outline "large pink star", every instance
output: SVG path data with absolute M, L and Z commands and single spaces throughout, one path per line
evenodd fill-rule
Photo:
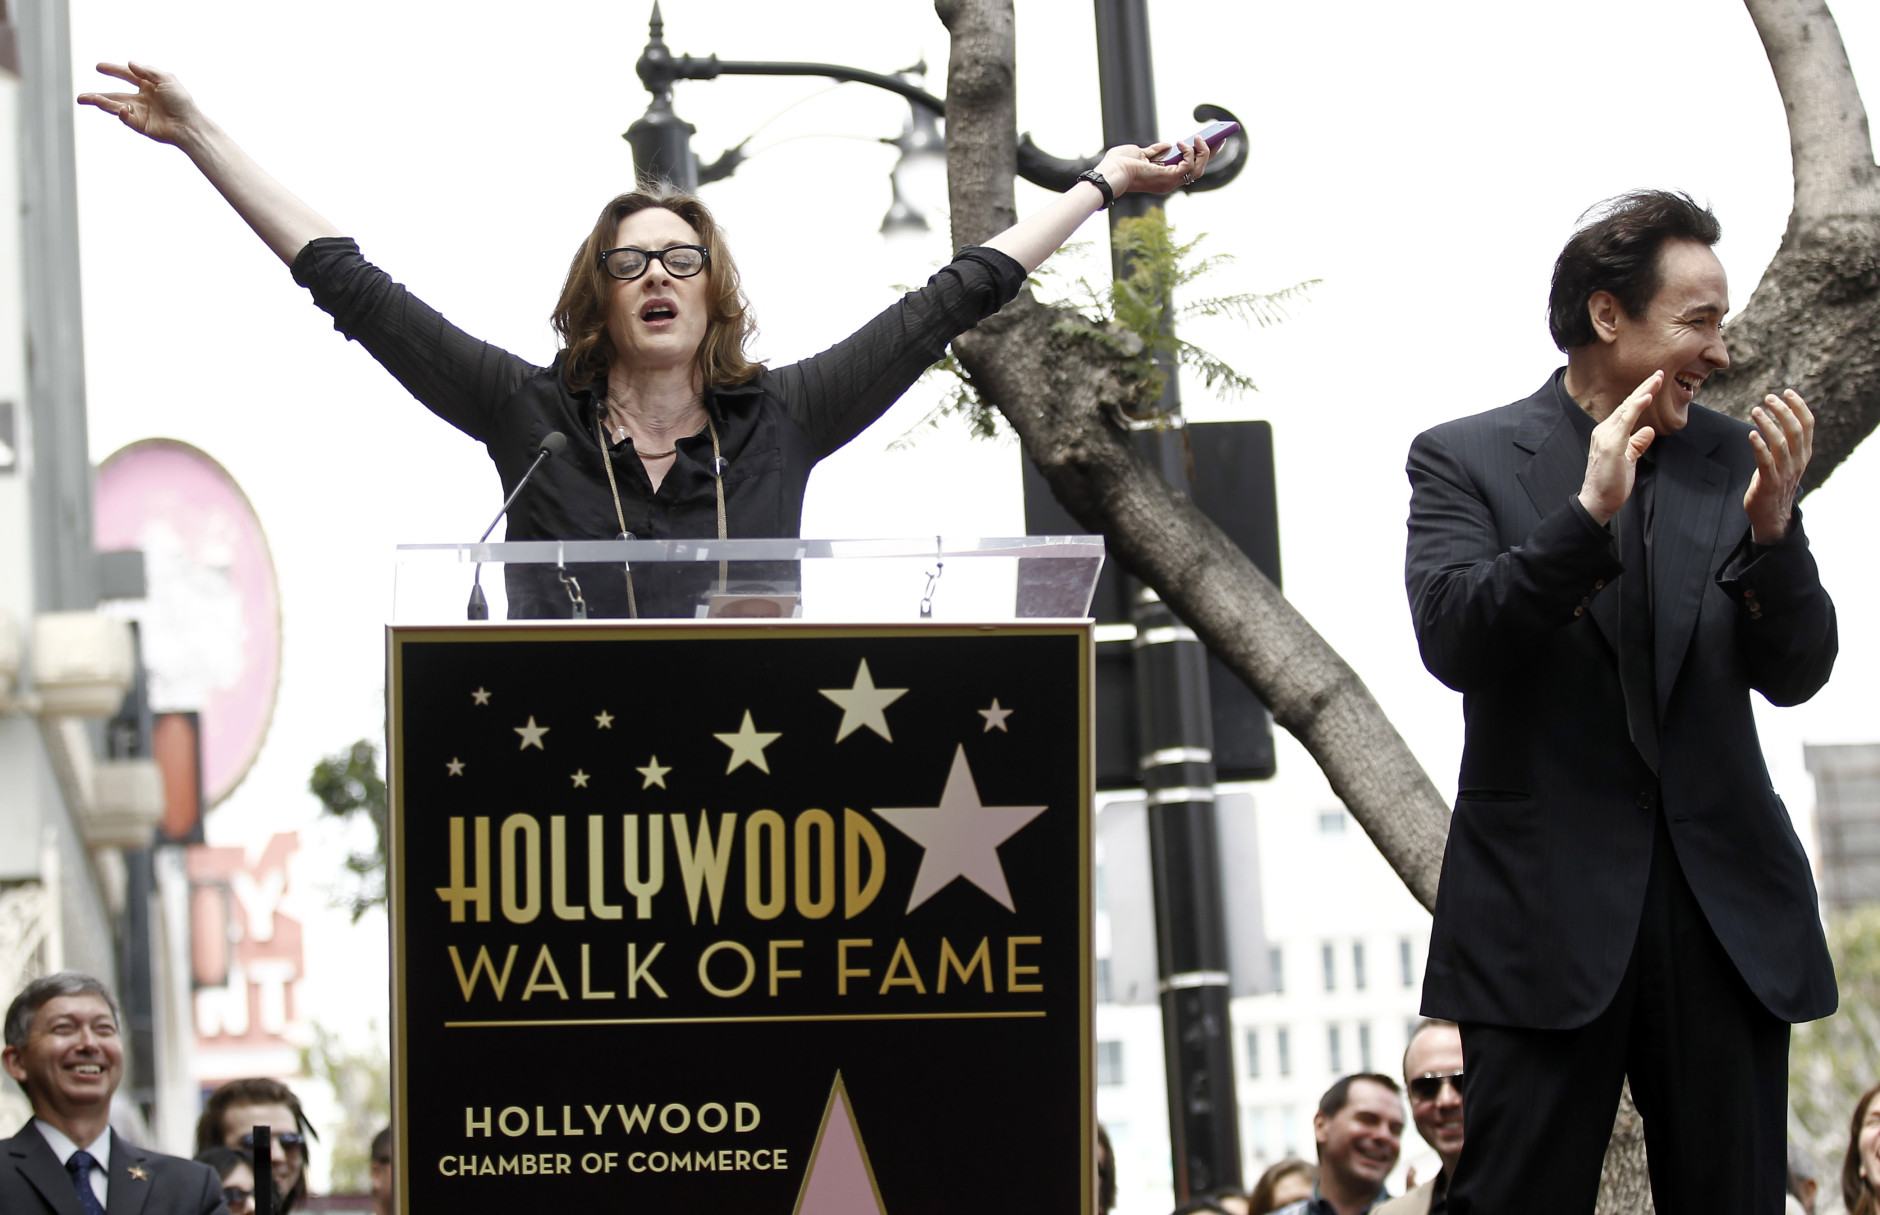
M 1046 806 L 986 806 L 981 803 L 962 745 L 956 751 L 939 805 L 932 808 L 877 808 L 875 813 L 926 849 L 906 911 L 910 912 L 958 877 L 964 877 L 1009 910 L 1016 910 L 997 850 L 1002 843 L 1045 810 Z

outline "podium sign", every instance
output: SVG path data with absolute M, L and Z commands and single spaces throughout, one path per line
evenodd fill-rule
M 1087 1212 L 1094 1209 L 1091 930 L 1091 637 L 1086 624 L 825 626 L 699 623 L 393 627 L 388 634 L 392 772 L 391 885 L 400 1210 L 506 1213 L 544 1204 L 571 1209 L 668 1211 L 726 1209 L 781 1215 L 898 1215 L 962 1211 Z

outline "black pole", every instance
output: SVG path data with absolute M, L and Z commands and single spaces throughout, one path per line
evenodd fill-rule
M 1138 760 L 1147 800 L 1174 1187 L 1178 1202 L 1225 1185 L 1241 1185 L 1241 1161 L 1230 1035 L 1228 954 L 1214 807 L 1213 739 L 1206 650 L 1150 589 L 1130 581 L 1136 631 L 1134 667 L 1142 754 Z M 1155 109 L 1146 0 L 1095 0 L 1104 144 L 1150 144 L 1160 138 Z M 1137 432 L 1139 449 L 1178 490 L 1189 489 L 1175 368 L 1163 366 L 1167 387 L 1157 410 L 1176 424 Z M 1111 223 L 1161 205 L 1149 195 L 1126 195 L 1111 208 Z M 1128 268 L 1113 258 L 1116 274 Z
M 156 951 L 154 849 L 149 846 L 123 850 L 125 881 L 124 909 L 118 927 L 118 995 L 122 1020 L 121 1033 L 128 1047 L 125 1094 L 149 1120 L 154 1114 L 156 1099 L 155 981 L 152 958 Z M 117 714 L 107 724 L 105 733 L 106 755 L 113 760 L 149 759 L 153 721 L 148 696 L 148 671 L 143 661 L 140 626 L 133 621 L 134 681 Z
M 252 1128 L 253 1153 L 251 1166 L 254 1176 L 254 1215 L 274 1215 L 275 1201 L 275 1188 L 272 1170 L 271 1128 L 266 1125 L 257 1125 Z

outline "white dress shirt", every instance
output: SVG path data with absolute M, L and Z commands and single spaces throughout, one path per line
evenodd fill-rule
M 109 1160 L 112 1143 L 112 1133 L 108 1126 L 93 1143 L 83 1147 L 97 1162 L 97 1167 L 89 1172 L 89 1181 L 100 1206 L 107 1206 Z M 58 1129 L 42 1119 L 35 1118 L 34 1123 L 63 1166 L 81 1147 Z

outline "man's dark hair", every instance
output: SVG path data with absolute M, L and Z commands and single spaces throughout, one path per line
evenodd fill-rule
M 1099 1123 L 1097 1127 L 1097 1167 L 1098 1179 L 1097 1208 L 1100 1215 L 1108 1215 L 1116 1203 L 1116 1172 L 1114 1151 L 1106 1129 Z
M 1318 1112 L 1328 1118 L 1334 1117 L 1349 1103 L 1349 1090 L 1356 1081 L 1367 1081 L 1377 1084 L 1400 1096 L 1401 1088 L 1397 1081 L 1386 1075 L 1375 1073 L 1357 1073 L 1342 1077 L 1327 1090 L 1319 1103 Z
M 114 1020 L 121 1020 L 118 1008 L 109 990 L 97 979 L 81 972 L 63 971 L 28 982 L 9 1006 L 4 1021 L 4 1044 L 9 1047 L 23 1048 L 29 1036 L 33 1022 L 40 1008 L 53 999 L 69 996 L 94 995 L 104 1000 L 111 1011 Z
M 1600 202 L 1582 216 L 1583 224 L 1568 241 L 1556 261 L 1549 301 L 1549 329 L 1556 346 L 1564 352 L 1594 342 L 1595 334 L 1588 312 L 1588 302 L 1595 291 L 1610 291 L 1629 318 L 1642 318 L 1662 284 L 1659 254 L 1667 239 L 1686 239 L 1712 247 L 1721 237 L 1721 226 L 1714 214 L 1682 192 L 1642 189 Z
M 393 1152 L 393 1128 L 388 1125 L 375 1135 L 371 1144 L 370 1158 L 373 1163 L 388 1163 L 392 1160 Z

